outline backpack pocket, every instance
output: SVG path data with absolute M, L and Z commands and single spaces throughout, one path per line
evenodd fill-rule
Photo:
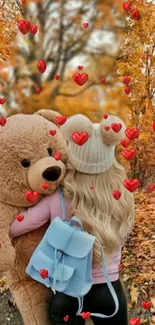
M 55 261 L 54 259 L 47 256 L 44 253 L 40 252 L 35 252 L 37 253 L 33 255 L 27 268 L 26 271 L 32 278 L 44 284 L 48 287 L 52 287 L 54 286 L 56 290 L 60 291 L 64 291 L 68 286 L 69 282 L 72 277 L 74 272 L 74 268 L 64 264 L 63 262 Z M 44 279 L 41 277 L 40 272 L 41 269 L 44 269 L 48 271 L 48 277 Z

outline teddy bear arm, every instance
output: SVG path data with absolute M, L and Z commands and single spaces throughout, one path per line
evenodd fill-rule
M 1 260 L 0 267 L 0 272 L 5 272 L 12 268 L 14 263 L 15 257 L 15 251 L 12 245 L 11 240 L 9 236 L 9 232 L 10 222 L 12 221 L 14 213 L 13 208 L 14 207 L 8 206 L 4 205 L 6 204 L 0 203 L 0 262 Z

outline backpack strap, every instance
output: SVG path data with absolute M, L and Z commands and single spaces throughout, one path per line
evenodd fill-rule
M 107 285 L 114 300 L 115 304 L 115 310 L 113 314 L 112 315 L 108 315 L 97 313 L 91 313 L 91 316 L 94 316 L 102 318 L 110 318 L 117 314 L 119 308 L 119 304 L 117 296 L 113 287 L 109 279 L 109 278 L 106 268 L 106 263 L 103 249 L 101 244 L 97 238 L 96 239 L 96 240 L 98 243 L 100 247 L 101 256 L 102 266 L 103 271 L 106 281 Z
M 63 192 L 62 187 L 59 187 L 60 200 L 62 215 L 62 220 L 65 221 L 66 219 L 66 213 L 65 202 Z

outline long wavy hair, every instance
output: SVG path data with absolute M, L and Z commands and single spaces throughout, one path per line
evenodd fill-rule
M 104 249 L 107 262 L 108 262 L 112 255 L 120 249 L 121 244 L 130 231 L 134 223 L 134 201 L 133 194 L 127 191 L 123 184 L 123 180 L 127 177 L 124 169 L 116 160 L 112 167 L 107 171 L 101 174 L 96 174 L 90 175 L 78 172 L 69 163 L 68 167 L 68 171 L 63 184 L 64 194 L 71 202 L 71 207 L 72 215 L 76 215 L 82 220 L 85 231 L 86 231 L 96 236 L 100 241 Z M 96 242 L 94 246 L 93 263 L 99 266 L 101 261 L 99 245 Z M 119 200 L 115 200 L 111 193 L 116 189 L 121 192 L 121 196 Z

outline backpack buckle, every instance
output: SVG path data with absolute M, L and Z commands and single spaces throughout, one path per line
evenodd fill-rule
M 64 255 L 64 252 L 61 250 L 59 249 L 56 251 L 62 255 Z

